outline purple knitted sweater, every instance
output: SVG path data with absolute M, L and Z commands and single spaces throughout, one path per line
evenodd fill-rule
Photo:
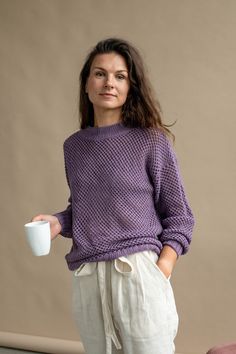
M 72 237 L 73 245 L 70 253 L 65 256 L 70 270 L 74 270 L 85 262 L 89 262 L 114 259 L 118 257 L 145 250 L 153 250 L 159 255 L 164 245 L 169 245 L 180 255 L 187 252 L 191 239 L 194 220 L 184 192 L 175 154 L 171 145 L 165 134 L 154 128 L 126 128 L 122 123 L 100 127 L 89 127 L 75 133 L 64 142 L 64 151 L 66 175 L 71 194 L 69 200 L 69 204 L 66 210 L 56 214 L 62 227 L 61 234 L 66 237 Z

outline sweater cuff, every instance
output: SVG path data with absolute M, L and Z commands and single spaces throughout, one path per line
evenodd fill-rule
M 60 234 L 65 237 L 70 238 L 72 237 L 72 226 L 71 213 L 66 210 L 65 211 L 54 214 L 54 216 L 58 218 L 59 222 L 60 223 L 62 228 Z

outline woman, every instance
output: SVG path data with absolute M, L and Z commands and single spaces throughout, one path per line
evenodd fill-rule
M 52 240 L 59 234 L 72 238 L 73 246 L 66 258 L 69 268 L 73 273 L 74 284 L 73 303 L 80 334 L 87 354 L 173 354 L 178 320 L 172 288 L 169 280 L 178 256 L 187 252 L 191 239 L 194 220 L 183 189 L 175 154 L 169 139 L 171 132 L 162 122 L 159 106 L 152 93 L 139 52 L 127 41 L 115 38 L 109 38 L 98 43 L 88 55 L 80 75 L 80 105 L 81 129 L 68 138 L 64 144 L 65 167 L 68 184 L 71 192 L 67 209 L 54 215 L 38 215 L 33 220 L 50 220 Z

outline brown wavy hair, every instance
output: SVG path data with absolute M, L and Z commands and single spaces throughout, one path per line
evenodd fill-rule
M 125 126 L 130 127 L 152 128 L 150 127 L 158 128 L 168 135 L 174 137 L 168 128 L 172 125 L 163 124 L 162 117 L 162 113 L 160 105 L 158 101 L 155 97 L 145 69 L 141 55 L 135 47 L 127 41 L 119 38 L 109 38 L 98 42 L 96 46 L 91 51 L 87 56 L 86 60 L 80 73 L 80 99 L 79 103 L 80 123 L 81 130 L 89 126 L 94 126 L 94 112 L 92 103 L 91 103 L 85 90 L 86 83 L 89 76 L 92 63 L 96 55 L 114 52 L 119 54 L 125 59 L 128 69 L 130 83 L 130 87 L 126 101 L 122 108 L 122 121 Z

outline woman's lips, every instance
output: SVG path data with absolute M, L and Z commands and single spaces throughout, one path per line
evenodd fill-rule
M 106 97 L 117 97 L 115 95 L 108 93 L 102 93 L 99 95 Z

